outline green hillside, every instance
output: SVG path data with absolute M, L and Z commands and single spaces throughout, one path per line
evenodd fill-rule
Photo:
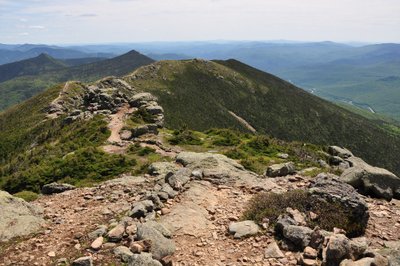
M 42 55 L 34 59 L 26 60 L 36 64 L 30 64 L 32 69 L 37 69 L 37 73 L 28 73 L 24 75 L 7 74 L 8 76 L 15 75 L 15 78 L 10 79 L 0 83 L 0 111 L 8 107 L 21 102 L 59 83 L 71 80 L 77 80 L 87 82 L 91 82 L 106 76 L 122 76 L 127 74 L 138 67 L 152 63 L 155 61 L 135 51 L 132 51 L 123 55 L 110 59 L 99 61 L 93 63 L 70 67 L 66 67 L 54 69 L 49 69 L 47 62 L 57 62 L 62 63 L 46 55 Z M 21 64 L 20 62 L 7 65 L 0 66 L 4 73 L 15 73 L 10 66 Z
M 216 127 L 227 127 L 242 130 L 247 130 L 243 123 L 233 116 L 231 112 L 244 119 L 260 133 L 265 133 L 284 140 L 297 140 L 319 144 L 333 144 L 347 147 L 372 164 L 388 168 L 396 173 L 400 173 L 400 163 L 397 159 L 397 152 L 400 147 L 400 137 L 396 134 L 390 134 L 380 125 L 331 103 L 314 96 L 274 76 L 248 66 L 235 60 L 219 61 L 189 60 L 185 61 L 166 61 L 158 62 L 153 66 L 140 68 L 125 79 L 135 87 L 156 94 L 165 110 L 166 122 L 169 127 L 178 128 L 185 126 L 198 130 L 204 130 Z

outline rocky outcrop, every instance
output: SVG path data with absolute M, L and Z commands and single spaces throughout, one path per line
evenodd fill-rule
M 294 174 L 296 172 L 294 163 L 292 162 L 286 162 L 288 163 L 276 164 L 272 165 L 268 167 L 265 173 L 266 176 L 271 177 L 285 176 L 290 174 Z
M 346 149 L 334 146 L 329 147 L 330 154 L 332 155 L 331 159 L 336 157 L 335 161 L 342 160 L 341 165 L 346 164 L 347 166 L 342 170 L 344 170 L 340 177 L 340 179 L 358 189 L 361 193 L 389 200 L 393 198 L 400 199 L 400 178 L 386 169 L 372 166 L 367 163 L 360 158 L 354 156 L 351 152 Z
M 319 174 L 309 188 L 309 191 L 314 199 L 317 201 L 324 201 L 333 203 L 337 203 L 341 208 L 343 210 L 347 211 L 349 219 L 353 221 L 358 221 L 360 227 L 365 229 L 368 222 L 369 216 L 367 203 L 363 199 L 357 192 L 353 187 L 341 181 L 337 176 L 325 174 Z
M 15 237 L 25 236 L 36 232 L 41 229 L 41 226 L 44 222 L 42 215 L 42 210 L 34 205 L 26 202 L 24 200 L 12 196 L 8 193 L 0 190 L 0 242 L 7 241 Z
M 63 184 L 54 182 L 54 183 L 47 184 L 43 186 L 41 191 L 43 195 L 48 195 L 52 194 L 61 193 L 66 191 L 75 189 L 75 186 L 68 184 Z
M 240 185 L 250 188 L 261 190 L 269 190 L 276 186 L 276 184 L 267 179 L 263 179 L 254 173 L 247 170 L 241 165 L 234 160 L 220 154 L 187 152 L 182 152 L 176 157 L 176 161 L 185 167 L 192 170 L 192 176 L 198 179 L 209 181 L 214 184 L 218 184 L 233 185 L 233 184 Z

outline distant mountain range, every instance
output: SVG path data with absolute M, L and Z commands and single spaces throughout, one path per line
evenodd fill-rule
M 62 47 L 42 45 L 0 45 L 0 64 L 37 56 L 43 52 L 62 61 L 66 66 L 73 66 L 96 62 L 112 56 L 122 54 L 134 49 L 155 60 L 178 60 L 194 58 L 215 59 L 226 60 L 231 58 L 236 59 L 259 69 L 276 75 L 316 95 L 332 101 L 366 110 L 371 113 L 376 113 L 387 116 L 400 121 L 400 44 L 377 44 L 367 45 L 361 44 L 353 45 L 330 42 L 316 42 L 312 43 L 292 42 L 224 42 L 163 42 L 99 45 L 80 45 Z
M 27 44 L 19 45 L 8 45 L 0 44 L 0 65 L 13 62 L 31 58 L 38 56 L 43 53 L 47 54 L 55 58 L 60 59 L 91 58 L 95 57 L 106 58 L 114 57 L 117 54 L 111 53 L 95 53 L 85 52 L 73 49 L 65 48 L 56 46 L 40 45 Z

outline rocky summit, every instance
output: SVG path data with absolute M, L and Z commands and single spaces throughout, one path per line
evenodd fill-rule
M 229 115 L 242 130 L 215 128 L 203 131 L 195 131 L 185 125 L 179 128 L 169 128 L 173 104 L 166 95 L 177 93 L 166 89 L 154 92 L 152 88 L 145 90 L 142 84 L 160 86 L 159 79 L 168 80 L 165 62 L 145 67 L 124 78 L 108 77 L 89 84 L 70 81 L 47 92 L 22 106 L 32 112 L 12 111 L 2 114 L 22 121 L 29 115 L 24 126 L 5 124 L 10 142 L 17 145 L 4 145 L 1 185 L 0 200 L 0 265 L 156 265 L 296 265 L 319 266 L 373 265 L 380 266 L 399 265 L 400 223 L 399 178 L 387 170 L 372 166 L 343 147 L 280 140 L 249 129 L 250 124 L 236 115 Z M 216 75 L 222 71 L 224 75 L 215 77 L 221 82 L 244 84 L 253 88 L 253 84 L 242 75 L 235 74 L 214 62 L 196 60 L 193 64 L 207 67 Z M 270 87 L 256 87 L 267 93 Z M 155 83 L 147 83 L 149 79 L 155 79 Z

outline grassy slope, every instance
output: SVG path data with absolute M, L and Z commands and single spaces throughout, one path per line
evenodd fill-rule
M 400 149 L 400 138 L 389 134 L 383 129 L 374 123 L 362 117 L 326 101 L 320 99 L 276 77 L 250 67 L 235 60 L 211 62 L 192 60 L 188 61 L 162 61 L 160 71 L 153 72 L 146 68 L 139 69 L 135 74 L 141 77 L 136 79 L 126 78 L 135 86 L 144 90 L 148 90 L 159 96 L 161 105 L 164 107 L 168 126 L 178 128 L 184 125 L 197 130 L 203 130 L 215 127 L 230 127 L 243 130 L 243 126 L 227 112 L 232 111 L 246 120 L 261 133 L 266 133 L 278 138 L 286 140 L 297 140 L 319 144 L 333 144 L 345 146 L 371 163 L 387 168 L 400 174 L 400 163 L 397 159 L 396 151 Z
M 115 58 L 78 66 L 49 71 L 42 71 L 37 75 L 30 75 L 22 76 L 0 83 L 0 111 L 5 109 L 8 107 L 25 100 L 59 83 L 70 80 L 77 80 L 91 82 L 109 75 L 120 76 L 127 74 L 138 67 L 155 62 L 151 59 L 134 51 L 128 53 Z
M 110 134 L 102 117 L 98 116 L 89 121 L 77 121 L 68 125 L 62 123 L 62 118 L 51 120 L 45 119 L 44 108 L 48 106 L 50 102 L 58 96 L 61 86 L 57 86 L 37 96 L 0 114 L 0 187 L 13 193 L 23 190 L 28 190 L 38 192 L 43 184 L 59 180 L 77 184 L 93 182 L 113 177 L 133 167 L 136 163 L 134 159 L 117 155 L 110 155 L 103 152 L 97 147 L 103 144 Z

